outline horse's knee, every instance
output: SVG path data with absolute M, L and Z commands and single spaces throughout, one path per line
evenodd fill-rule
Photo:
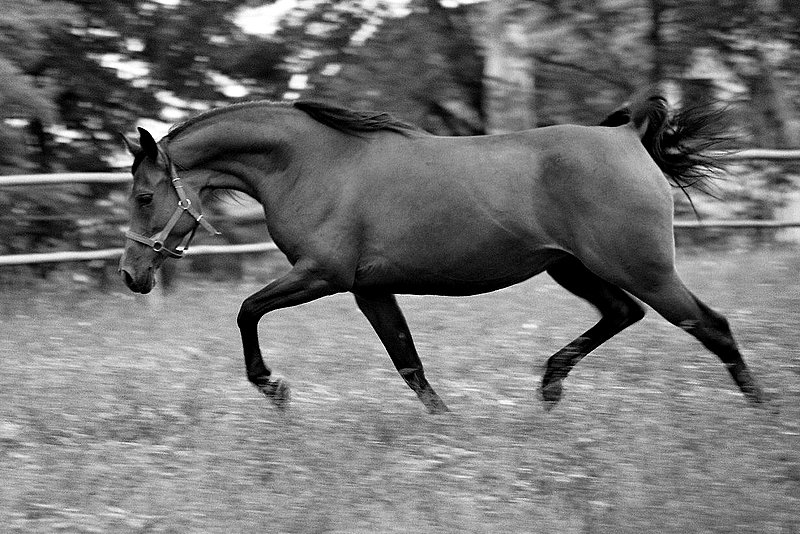
M 237 324 L 240 330 L 253 327 L 258 321 L 258 316 L 254 302 L 249 297 L 241 304 L 237 317 Z

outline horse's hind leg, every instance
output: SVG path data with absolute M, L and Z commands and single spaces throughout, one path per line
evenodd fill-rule
M 574 366 L 589 353 L 622 330 L 640 320 L 644 315 L 644 309 L 623 290 L 593 274 L 577 259 L 571 256 L 558 261 L 546 270 L 555 281 L 574 294 L 586 300 L 596 307 L 601 314 L 601 318 L 597 324 L 549 358 L 542 382 L 541 393 L 548 409 L 555 405 L 561 398 L 563 380 Z
M 436 393 L 425 378 L 422 364 L 415 349 L 411 335 L 404 317 L 393 294 L 387 293 L 360 292 L 354 294 L 358 306 L 375 330 L 391 358 L 398 371 L 408 385 L 418 396 L 422 402 L 431 413 L 440 413 L 449 411 L 445 404 Z
M 673 270 L 662 276 L 648 277 L 647 283 L 639 287 L 636 282 L 628 289 L 635 295 L 649 305 L 667 320 L 694 336 L 707 348 L 719 357 L 744 395 L 749 401 L 757 403 L 765 400 L 764 393 L 751 374 L 737 346 L 725 317 L 711 309 L 692 294 L 679 278 L 676 272 Z

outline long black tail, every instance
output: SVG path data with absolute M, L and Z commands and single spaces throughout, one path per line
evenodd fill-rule
M 723 112 L 709 105 L 700 105 L 686 108 L 671 115 L 665 99 L 659 95 L 653 95 L 617 110 L 607 117 L 600 125 L 615 126 L 628 124 L 639 132 L 642 143 L 652 158 L 675 187 L 679 187 L 691 202 L 687 189 L 694 188 L 714 196 L 711 186 L 711 180 L 721 168 L 721 163 L 708 152 L 712 149 L 718 148 L 731 140 L 725 133 Z

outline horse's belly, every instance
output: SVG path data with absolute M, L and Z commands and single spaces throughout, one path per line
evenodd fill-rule
M 360 207 L 362 235 L 355 277 L 355 288 L 380 288 L 396 293 L 464 295 L 488 292 L 520 282 L 540 273 L 556 259 L 565 255 L 559 243 L 545 228 L 545 223 L 535 214 L 548 212 L 547 195 L 538 195 L 531 178 L 510 172 L 494 172 L 489 180 L 483 174 L 452 162 L 455 169 L 436 167 L 440 172 L 432 174 L 420 169 L 410 169 L 404 180 L 376 180 L 362 198 L 378 199 Z
M 526 280 L 542 272 L 554 261 L 564 256 L 565 252 L 556 248 L 543 248 L 536 250 L 526 248 L 498 250 L 492 247 L 477 254 L 427 254 L 416 251 L 403 257 L 381 256 L 366 258 L 359 264 L 353 290 L 377 290 L 405 294 L 426 294 L 456 296 L 477 294 L 497 290 Z

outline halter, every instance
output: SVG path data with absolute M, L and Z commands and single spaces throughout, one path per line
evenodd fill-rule
M 185 192 L 185 188 L 178 175 L 176 167 L 166 153 L 160 150 L 160 152 L 167 162 L 171 182 L 178 196 L 179 200 L 175 211 L 162 230 L 151 237 L 147 237 L 129 230 L 124 234 L 127 238 L 151 247 L 155 252 L 175 258 L 181 258 L 188 249 L 189 244 L 192 240 L 198 227 L 203 226 L 212 236 L 221 234 L 209 222 L 204 219 L 202 213 L 194 207 Z M 195 224 L 191 232 L 186 236 L 175 250 L 168 249 L 165 245 L 165 241 L 185 211 L 195 219 Z

